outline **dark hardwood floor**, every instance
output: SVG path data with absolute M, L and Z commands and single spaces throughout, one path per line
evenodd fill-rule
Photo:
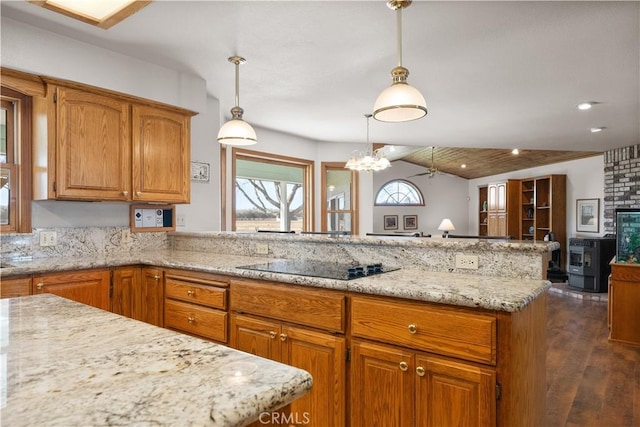
M 608 342 L 607 311 L 607 302 L 577 299 L 569 296 L 550 292 L 548 296 L 547 341 L 547 426 L 596 427 L 625 427 L 640 426 L 640 346 Z

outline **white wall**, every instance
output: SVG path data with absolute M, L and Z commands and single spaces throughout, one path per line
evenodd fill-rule
M 383 219 L 384 215 L 398 215 L 399 231 L 403 231 L 403 215 L 418 215 L 418 230 L 426 234 L 430 234 L 434 237 L 441 236 L 443 232 L 436 230 L 443 218 L 449 218 L 456 228 L 454 234 L 477 234 L 476 228 L 470 232 L 468 226 L 469 204 L 467 180 L 459 177 L 443 174 L 439 174 L 431 178 L 420 176 L 408 178 L 412 175 L 424 172 L 425 168 L 402 161 L 395 161 L 389 169 L 373 174 L 373 184 L 372 199 L 384 183 L 396 179 L 407 179 L 419 188 L 425 200 L 425 206 L 407 207 L 393 207 L 383 206 L 373 207 L 373 231 L 381 233 L 390 231 L 384 230 Z
M 600 225 L 600 233 L 576 233 L 576 199 L 591 199 L 596 198 L 600 199 L 600 219 L 602 223 L 604 216 L 604 162 L 603 155 L 593 157 L 522 170 L 515 172 L 476 179 L 468 181 L 468 190 L 470 198 L 469 221 L 469 228 L 477 234 L 478 226 L 478 186 L 485 185 L 489 183 L 503 181 L 507 179 L 520 179 L 555 174 L 562 174 L 567 175 L 566 193 L 567 221 L 566 229 L 568 238 L 573 237 L 596 237 L 604 234 L 604 228 Z

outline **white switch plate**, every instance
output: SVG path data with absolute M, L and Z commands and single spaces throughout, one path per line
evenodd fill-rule
M 184 214 L 177 214 L 176 219 L 176 226 L 181 227 L 185 227 L 186 225 L 186 215 Z
M 456 268 L 461 269 L 478 269 L 479 257 L 475 255 L 456 254 L 455 258 Z
M 39 242 L 41 247 L 54 246 L 58 245 L 57 244 L 57 233 L 54 231 L 41 231 L 39 234 Z
M 268 255 L 269 251 L 268 244 L 262 244 L 258 243 L 260 244 L 256 244 L 255 250 L 255 254 L 258 255 Z

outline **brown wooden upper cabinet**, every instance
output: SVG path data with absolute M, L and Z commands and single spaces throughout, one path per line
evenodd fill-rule
M 487 199 L 488 203 L 487 216 L 487 235 L 492 236 L 505 236 L 510 235 L 514 236 L 518 235 L 518 216 L 519 208 L 518 201 L 519 181 L 515 180 L 508 180 L 503 182 L 489 184 L 487 190 Z
M 46 98 L 35 103 L 35 117 L 46 117 L 46 127 L 36 126 L 34 150 L 34 199 L 125 201 L 188 203 L 190 199 L 190 120 L 194 112 L 109 91 L 68 82 L 44 78 L 47 88 Z

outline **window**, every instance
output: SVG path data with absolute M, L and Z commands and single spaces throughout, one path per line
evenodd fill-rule
M 357 213 L 358 203 L 357 199 L 358 189 L 358 173 L 344 168 L 344 163 L 340 163 L 322 162 L 322 196 L 323 204 L 321 213 L 322 217 L 321 232 L 348 232 L 352 234 L 358 234 L 358 217 Z
M 416 206 L 424 206 L 424 200 L 420 190 L 415 185 L 408 181 L 404 180 L 393 180 L 383 185 L 378 192 L 375 199 L 375 205 L 378 206 L 393 205 Z
M 234 148 L 233 153 L 233 179 L 235 190 L 232 195 L 233 199 L 232 230 L 245 232 L 268 231 L 297 232 L 311 230 L 313 226 L 312 179 L 313 173 L 313 162 L 305 160 Z
M 31 192 L 30 146 L 31 98 L 21 93 L 3 86 L 1 91 L 0 122 L 0 232 L 31 232 L 30 206 Z

